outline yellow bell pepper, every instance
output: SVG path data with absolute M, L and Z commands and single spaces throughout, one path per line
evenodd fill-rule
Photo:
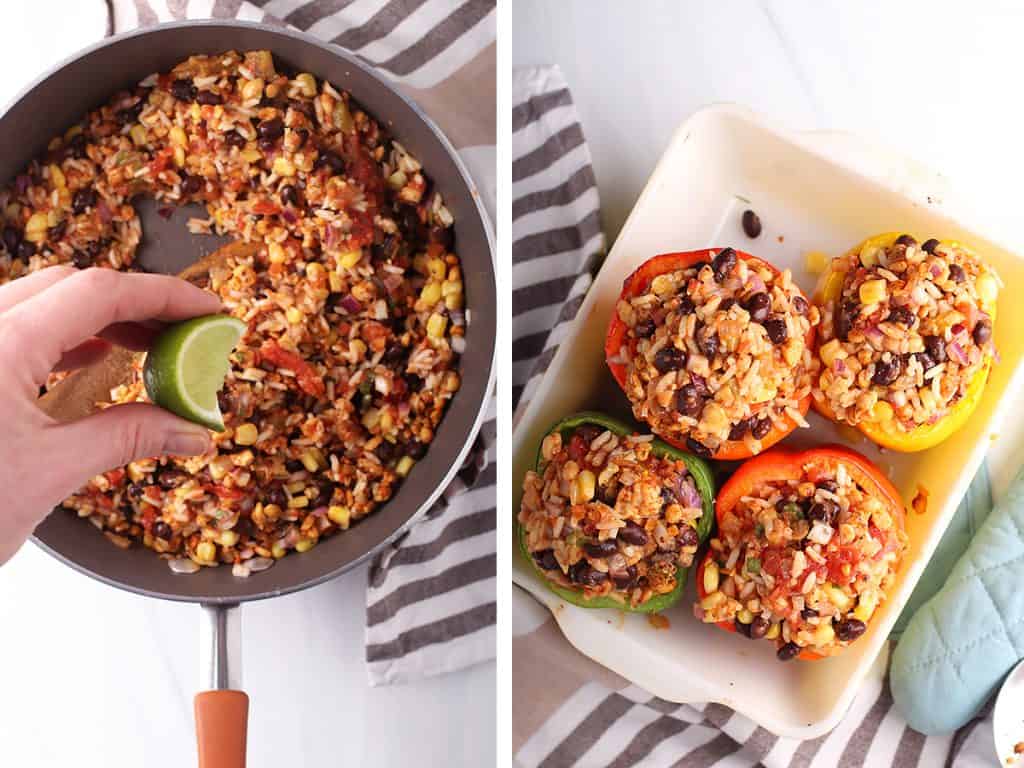
M 856 426 L 864 435 L 878 445 L 900 452 L 916 452 L 938 445 L 962 427 L 967 421 L 980 401 L 991 369 L 992 360 L 989 356 L 982 367 L 975 375 L 969 384 L 965 395 L 940 419 L 933 424 L 921 425 L 909 431 L 905 431 L 888 419 L 877 421 L 863 421 Z M 816 298 L 821 307 L 836 303 L 840 296 L 846 274 L 838 268 L 846 261 L 838 258 L 825 274 L 820 282 Z M 867 239 L 849 252 L 847 256 L 854 253 L 871 255 L 878 248 L 889 248 L 903 232 L 888 232 Z M 980 291 L 981 307 L 990 317 L 994 326 L 996 315 L 996 297 L 993 291 Z M 830 420 L 836 421 L 835 416 L 827 406 L 814 397 L 813 404 L 816 410 Z M 940 241 L 945 244 L 966 248 L 957 241 Z M 875 414 L 885 417 L 885 409 L 876 409 Z

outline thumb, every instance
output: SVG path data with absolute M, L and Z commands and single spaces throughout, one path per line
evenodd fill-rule
M 51 466 L 67 467 L 68 476 L 60 479 L 67 482 L 66 493 L 71 493 L 95 475 L 139 459 L 164 455 L 192 456 L 204 453 L 210 447 L 211 437 L 208 429 L 191 423 L 157 406 L 143 403 L 131 403 L 113 406 L 79 420 L 50 427 L 54 454 L 61 458 Z

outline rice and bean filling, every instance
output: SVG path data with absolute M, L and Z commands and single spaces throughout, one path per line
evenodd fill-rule
M 973 378 L 995 356 L 991 318 L 983 308 L 994 304 L 999 285 L 997 275 L 966 248 L 932 239 L 920 244 L 910 235 L 902 235 L 888 248 L 867 244 L 860 252 L 847 255 L 838 267 L 845 272 L 840 299 L 823 311 L 821 344 L 819 350 L 822 369 L 814 397 L 821 398 L 838 419 L 854 425 L 863 422 L 885 422 L 905 432 L 938 421 L 964 396 Z
M 189 222 L 194 232 L 212 231 L 262 243 L 255 255 L 234 258 L 211 272 L 205 287 L 219 295 L 227 311 L 247 324 L 219 399 L 227 430 L 214 436 L 214 449 L 200 457 L 154 457 L 102 474 L 64 503 L 124 548 L 138 541 L 167 558 L 176 572 L 229 563 L 239 577 L 267 567 L 290 551 L 304 552 L 385 503 L 429 446 L 446 406 L 460 386 L 458 367 L 466 323 L 460 262 L 453 251 L 452 218 L 416 161 L 346 94 L 304 72 L 292 77 L 276 71 L 269 51 L 191 57 L 168 74 L 152 77 L 93 112 L 52 144 L 1 196 L 3 219 L 0 283 L 56 263 L 129 269 L 142 232 L 130 200 L 142 192 L 174 205 L 191 199 L 204 202 L 211 218 Z M 111 392 L 114 403 L 146 399 L 138 367 L 130 383 Z
M 618 302 L 617 313 L 628 329 L 623 355 L 627 370 L 626 390 L 636 417 L 650 425 L 655 434 L 684 442 L 691 452 L 708 458 L 728 441 L 742 441 L 753 455 L 760 451 L 762 441 L 777 423 L 784 427 L 786 419 L 807 427 L 798 404 L 810 394 L 812 352 L 805 342 L 808 331 L 818 323 L 819 311 L 804 298 L 788 270 L 778 275 L 759 259 L 740 259 L 732 248 L 709 252 L 709 261 L 654 277 L 646 293 Z
M 557 585 L 581 591 L 585 598 L 610 597 L 637 607 L 657 595 L 673 592 L 679 584 L 678 568 L 691 566 L 700 541 L 696 526 L 703 513 L 702 499 L 683 461 L 658 457 L 651 452 L 651 435 L 622 437 L 591 424 L 578 427 L 566 441 L 558 431 L 547 435 L 542 444 L 542 462 L 538 472 L 529 471 L 524 480 L 524 493 L 518 520 L 526 532 L 526 547 L 538 567 Z
M 884 504 L 859 486 L 841 464 L 834 472 L 799 481 L 764 482 L 727 513 L 710 545 L 710 557 L 703 573 L 703 597 L 695 607 L 696 616 L 704 622 L 733 622 L 738 631 L 749 638 L 775 641 L 779 660 L 791 660 L 805 648 L 826 656 L 859 639 L 893 580 L 908 539 Z

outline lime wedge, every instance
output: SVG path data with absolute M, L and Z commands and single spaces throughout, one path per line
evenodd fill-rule
M 143 370 L 143 378 L 148 395 L 154 403 L 186 419 L 219 432 L 225 429 L 219 408 L 217 394 L 230 367 L 229 356 L 246 329 L 246 324 L 235 318 L 224 315 L 210 315 L 195 318 L 170 326 L 159 335 L 147 355 Z

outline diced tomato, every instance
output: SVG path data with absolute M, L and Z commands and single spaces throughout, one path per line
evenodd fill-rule
M 853 580 L 854 570 L 860 559 L 860 554 L 855 547 L 842 546 L 826 555 L 827 572 L 829 580 L 837 584 L 848 584 Z
M 570 441 L 568 450 L 571 459 L 578 463 L 582 463 L 584 458 L 588 452 L 589 447 L 586 441 L 579 433 L 573 435 Z
M 112 485 L 119 485 L 125 476 L 125 471 L 122 467 L 117 469 L 111 470 L 105 473 L 105 476 Z
M 310 364 L 298 355 L 283 349 L 275 341 L 265 341 L 259 350 L 262 358 L 278 367 L 282 367 L 295 372 L 298 385 L 303 392 L 318 397 L 323 396 L 326 390 L 322 377 L 318 375 Z
M 272 201 L 264 199 L 255 203 L 252 208 L 253 212 L 262 215 L 274 215 L 280 212 L 280 207 Z
M 206 489 L 223 501 L 236 501 L 244 498 L 245 494 L 242 490 L 235 488 L 231 488 L 221 485 L 211 485 Z

